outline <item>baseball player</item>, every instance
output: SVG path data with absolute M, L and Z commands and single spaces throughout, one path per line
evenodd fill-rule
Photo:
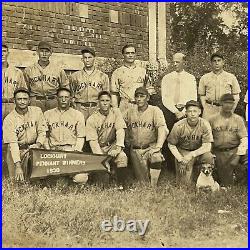
M 244 172 L 245 176 L 241 176 L 244 178 L 247 178 L 247 172 L 246 172 L 248 161 L 247 151 L 248 147 L 248 136 L 246 128 L 244 123 L 243 118 L 232 112 L 235 106 L 235 102 L 233 94 L 224 94 L 221 98 L 222 109 L 220 113 L 215 115 L 211 117 L 209 121 L 211 125 L 214 139 L 213 152 L 216 156 L 216 163 L 218 174 L 220 184 L 225 186 L 233 184 L 233 175 L 240 175 Z
M 140 87 L 135 90 L 135 97 L 136 105 L 128 109 L 125 114 L 125 120 L 127 123 L 127 138 L 130 148 L 130 155 L 133 169 L 136 177 L 139 181 L 146 182 L 151 182 L 151 185 L 155 187 L 157 184 L 161 168 L 162 163 L 164 160 L 163 154 L 162 156 L 161 151 L 164 142 L 169 132 L 162 111 L 158 107 L 154 106 L 148 105 L 148 102 L 150 98 L 148 91 L 145 87 Z
M 213 53 L 211 57 L 212 72 L 208 73 L 201 77 L 199 84 L 198 90 L 198 94 L 200 97 L 203 108 L 203 118 L 208 120 L 211 116 L 220 111 L 220 99 L 222 95 L 228 93 L 233 94 L 235 101 L 233 109 L 234 112 L 239 100 L 239 93 L 241 92 L 239 84 L 235 76 L 234 75 L 223 70 L 224 62 L 224 58 L 222 54 L 218 53 Z
M 57 101 L 56 92 L 59 87 L 69 87 L 69 83 L 66 74 L 62 68 L 55 63 L 50 62 L 50 58 L 52 54 L 52 47 L 47 42 L 41 41 L 38 46 L 37 53 L 39 58 L 38 62 L 31 66 L 26 68 L 24 72 L 24 76 L 26 80 L 26 82 L 31 94 L 31 105 L 40 107 L 42 110 L 44 112 L 49 109 L 55 108 L 57 105 Z
M 115 107 L 119 107 L 123 114 L 128 108 L 133 106 L 135 103 L 134 95 L 136 88 L 140 87 L 145 85 L 146 77 L 146 69 L 136 65 L 135 62 L 136 53 L 136 49 L 134 45 L 125 45 L 122 50 L 122 52 L 124 59 L 124 65 L 114 71 L 111 78 L 111 83 L 112 105 Z
M 185 184 L 189 185 L 196 181 L 197 177 L 198 177 L 200 165 L 205 163 L 210 164 L 214 162 L 213 156 L 211 153 L 211 144 L 213 141 L 212 131 L 209 122 L 204 119 L 199 117 L 201 113 L 201 108 L 199 102 L 193 100 L 189 100 L 185 105 L 187 118 L 185 118 L 177 122 L 172 129 L 168 138 L 168 145 L 170 150 L 175 157 L 176 177 L 177 183 L 181 184 Z
M 127 167 L 127 155 L 123 152 L 124 144 L 125 132 L 126 124 L 119 109 L 111 107 L 111 94 L 107 91 L 103 91 L 99 93 L 98 98 L 99 109 L 92 114 L 88 119 L 86 125 L 86 129 L 88 133 L 86 135 L 86 140 L 89 141 L 92 152 L 96 154 L 107 154 L 113 157 L 113 162 L 117 168 L 122 168 Z M 114 170 L 114 174 L 118 174 L 118 172 Z M 100 177 L 103 178 L 103 176 Z
M 27 88 L 23 74 L 21 70 L 13 66 L 10 66 L 8 63 L 9 49 L 7 45 L 6 44 L 2 44 L 2 120 L 13 110 L 15 106 L 14 101 L 14 91 L 19 87 L 25 87 Z
M 98 93 L 104 90 L 108 91 L 110 87 L 109 86 L 109 80 L 108 76 L 104 73 L 96 69 L 94 65 L 96 55 L 94 50 L 88 47 L 84 47 L 81 51 L 82 55 L 82 60 L 84 65 L 83 69 L 72 74 L 70 78 L 71 85 L 74 95 L 74 101 L 76 109 L 80 111 L 84 114 L 85 120 L 97 109 L 98 97 Z
M 8 145 L 7 158 L 7 162 L 9 174 L 9 178 L 14 178 L 18 181 L 23 181 L 27 178 L 29 174 L 28 163 L 28 149 L 33 148 L 40 148 L 44 144 L 47 128 L 43 113 L 39 107 L 28 106 L 30 101 L 29 92 L 26 88 L 21 87 L 14 90 L 15 108 L 11 113 L 9 113 L 6 117 L 3 122 L 3 141 Z
M 81 152 L 85 141 L 85 121 L 84 117 L 82 113 L 70 107 L 72 96 L 71 90 L 67 88 L 59 88 L 57 91 L 57 95 L 58 107 L 47 111 L 44 114 L 48 128 L 48 131 L 44 145 L 44 148 L 47 149 L 67 151 L 76 151 Z M 88 174 L 78 174 L 72 179 L 76 182 L 86 182 Z

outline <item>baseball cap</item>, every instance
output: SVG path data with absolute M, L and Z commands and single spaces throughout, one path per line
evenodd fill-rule
M 95 56 L 95 52 L 94 49 L 93 49 L 89 47 L 83 47 L 81 51 L 82 54 L 87 52 L 93 55 L 94 56 Z
M 41 41 L 38 45 L 38 49 L 47 49 L 51 51 L 52 49 L 51 45 L 48 43 L 44 41 Z
M 30 93 L 28 89 L 24 87 L 19 87 L 15 89 L 14 94 L 14 98 L 16 95 L 16 94 L 21 92 L 26 93 L 30 96 Z
M 214 52 L 211 56 L 210 60 L 212 61 L 214 57 L 218 57 L 222 59 L 224 59 L 223 55 L 221 53 L 217 52 L 215 54 Z
M 186 109 L 188 109 L 188 107 L 193 106 L 197 106 L 195 107 L 201 108 L 200 103 L 199 102 L 194 100 L 191 100 L 187 102 L 185 106 Z
M 220 101 L 222 102 L 231 101 L 229 102 L 234 102 L 235 100 L 232 94 L 225 94 L 221 96 Z
M 144 87 L 140 87 L 136 89 L 135 92 L 135 96 L 138 94 L 146 95 L 150 95 L 149 94 L 148 90 Z

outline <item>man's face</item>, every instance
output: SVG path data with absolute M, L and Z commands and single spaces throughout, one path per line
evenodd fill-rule
M 91 68 L 94 66 L 95 58 L 91 53 L 85 52 L 87 53 L 83 53 L 82 56 L 82 60 L 86 69 Z
M 21 110 L 23 110 L 27 108 L 29 104 L 30 100 L 30 98 L 28 94 L 24 92 L 20 92 L 16 94 L 15 97 L 15 103 L 17 108 Z
M 192 122 L 196 122 L 198 119 L 201 113 L 201 109 L 199 107 L 193 106 L 189 106 L 191 107 L 188 107 L 186 111 L 187 119 Z
M 124 60 L 126 63 L 134 63 L 136 55 L 135 48 L 133 47 L 129 47 L 125 49 L 123 54 Z
M 221 103 L 222 107 L 222 110 L 226 112 L 232 112 L 234 106 L 234 102 L 232 101 L 225 101 Z
M 110 109 L 111 103 L 111 98 L 107 95 L 102 95 L 99 99 L 99 107 L 101 111 L 108 111 Z
M 7 62 L 7 58 L 9 54 L 8 48 L 4 47 L 2 47 L 2 63 L 3 63 Z
M 173 56 L 173 64 L 176 72 L 181 72 L 184 68 L 184 62 L 182 57 L 178 56 Z
M 135 95 L 135 99 L 136 103 L 138 106 L 139 107 L 143 107 L 147 105 L 149 100 L 149 96 L 144 94 L 139 93 Z
M 52 53 L 49 49 L 43 48 L 39 48 L 41 49 L 38 49 L 37 53 L 40 61 L 47 62 L 48 62 L 50 57 L 52 54 Z
M 213 58 L 211 62 L 212 64 L 212 69 L 215 71 L 219 71 L 223 69 L 224 64 L 224 60 L 221 58 L 216 56 L 214 57 Z
M 59 92 L 57 98 L 58 104 L 58 108 L 64 110 L 68 109 L 70 106 L 71 100 L 71 96 L 69 92 L 65 90 L 63 90 Z

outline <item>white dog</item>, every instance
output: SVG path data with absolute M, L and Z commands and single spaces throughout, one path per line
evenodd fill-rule
M 220 189 L 220 187 L 218 183 L 214 180 L 212 175 L 213 169 L 213 165 L 209 164 L 202 164 L 202 166 L 200 174 L 197 180 L 196 187 L 198 191 L 204 190 L 205 191 L 209 191 L 209 190 L 213 192 L 221 190 Z

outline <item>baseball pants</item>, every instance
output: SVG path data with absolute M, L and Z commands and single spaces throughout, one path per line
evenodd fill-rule
M 208 120 L 214 115 L 219 113 L 221 109 L 221 107 L 219 106 L 213 105 L 205 102 L 205 107 L 204 105 L 203 109 L 204 107 L 202 117 L 207 120 Z
M 224 186 L 228 186 L 234 184 L 234 179 L 233 175 L 235 174 L 239 182 L 246 182 L 247 176 L 248 159 L 248 155 L 240 156 L 240 158 L 239 162 L 236 166 L 230 164 L 236 155 L 238 148 L 234 148 L 234 149 L 227 151 L 216 151 L 215 149 L 214 153 L 216 156 L 215 160 L 219 182 L 219 184 L 223 185 Z
M 193 157 L 191 161 L 186 165 L 186 171 L 185 169 L 184 173 L 180 173 L 180 168 L 182 164 L 175 159 L 176 175 L 176 180 L 178 184 L 185 184 L 189 185 L 196 182 L 200 171 L 200 163 L 203 159 L 207 159 L 207 158 L 211 159 L 214 158 L 212 154 L 213 153 L 207 152 L 209 153 L 206 153 L 197 157 Z M 178 149 L 182 156 L 184 156 L 190 153 L 191 151 L 186 150 L 178 148 Z
M 51 109 L 56 108 L 58 105 L 57 99 L 56 98 L 52 99 L 44 100 L 39 100 L 35 97 L 31 97 L 30 99 L 31 101 L 30 105 L 32 106 L 36 106 L 41 108 L 42 110 L 42 112 L 44 112 Z
M 96 111 L 98 107 L 97 106 L 89 107 L 85 107 L 80 103 L 76 103 L 76 105 L 75 109 L 79 111 L 84 115 L 85 121 Z

